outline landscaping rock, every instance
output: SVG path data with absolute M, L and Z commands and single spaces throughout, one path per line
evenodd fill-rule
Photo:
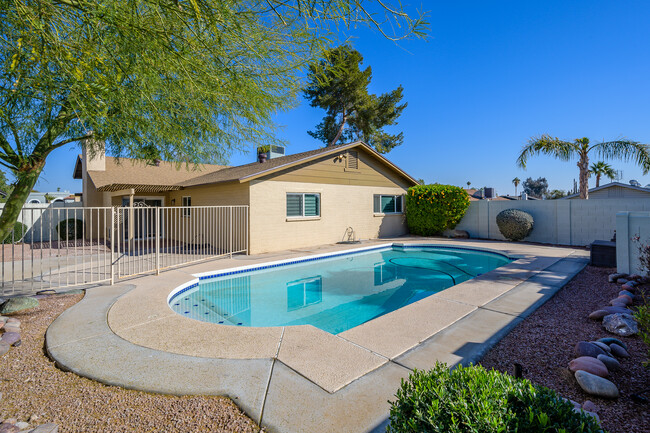
M 623 306 L 631 305 L 633 302 L 632 298 L 626 295 L 621 295 L 616 298 L 611 300 L 609 305 L 619 304 L 623 304 Z
M 615 371 L 620 369 L 620 363 L 613 357 L 605 355 L 598 355 L 597 359 L 601 361 L 606 366 L 609 371 Z
M 19 428 L 20 430 L 24 430 L 28 428 L 29 426 L 30 425 L 26 422 L 21 422 L 23 421 L 15 423 L 15 426 Z
M 2 335 L 1 341 L 12 346 L 19 346 L 20 344 L 21 338 L 19 333 L 13 332 L 7 332 Z
M 606 316 L 610 314 L 611 314 L 604 310 L 596 310 L 589 315 L 588 318 L 594 320 L 601 320 Z
M 618 313 L 625 314 L 632 314 L 632 311 L 626 308 L 620 307 L 606 306 L 608 307 L 603 307 L 602 309 L 610 314 L 614 314 Z
M 615 282 L 620 278 L 624 277 L 625 275 L 626 274 L 618 273 L 613 273 L 608 276 L 608 281 L 611 283 Z
M 25 310 L 38 307 L 39 304 L 37 300 L 31 297 L 17 297 L 15 298 L 11 298 L 4 302 L 0 307 L 0 314 L 11 314 Z
M 46 423 L 48 424 L 43 424 L 38 426 L 31 431 L 30 433 L 58 433 L 58 425 L 53 423 Z
M 0 358 L 9 352 L 11 345 L 1 340 L 0 341 Z
M 636 281 L 628 281 L 627 285 L 632 287 L 636 287 L 639 283 Z
M 7 325 L 12 324 L 16 326 L 20 326 L 21 325 L 21 321 L 18 319 L 13 317 L 9 317 L 6 319 L 6 323 Z
M 595 344 L 606 352 L 611 352 L 611 351 L 610 347 L 606 344 L 602 342 L 598 341 L 592 341 L 589 343 Z
M 462 238 L 467 239 L 470 237 L 468 232 L 464 230 L 448 229 L 447 229 L 442 232 L 443 237 L 450 238 Z
M 19 432 L 19 428 L 13 424 L 5 422 L 3 422 L 0 426 L 0 433 L 15 433 Z
M 1 330 L 4 326 L 5 322 L 0 322 L 0 328 Z
M 628 352 L 621 346 L 615 343 L 614 343 L 610 345 L 610 348 L 612 352 L 612 354 L 620 358 L 629 358 L 630 356 Z
M 635 290 L 633 285 L 625 284 L 621 286 L 621 289 L 626 291 L 630 291 L 631 292 Z
M 617 313 L 608 315 L 603 318 L 603 326 L 607 331 L 620 336 L 625 336 L 625 337 L 637 334 L 639 332 L 637 323 L 631 314 L 623 314 Z
M 642 276 L 638 274 L 631 274 L 629 277 L 629 279 L 634 281 L 638 281 L 642 279 Z
M 604 344 L 610 345 L 613 343 L 615 343 L 621 346 L 627 350 L 627 345 L 620 340 L 616 338 L 612 337 L 605 337 L 597 340 L 599 342 L 606 343 Z
M 607 355 L 607 353 L 602 349 L 594 344 L 585 341 L 581 341 L 576 344 L 575 349 L 575 353 L 577 357 L 583 357 L 585 356 L 595 358 L 600 354 Z
M 582 389 L 589 394 L 605 398 L 619 398 L 619 392 L 616 386 L 611 381 L 585 371 L 579 370 L 575 372 L 575 377 Z
M 628 296 L 632 299 L 634 299 L 635 295 L 631 292 L 627 290 L 622 290 L 619 292 L 619 296 L 624 295 Z
M 36 292 L 37 295 L 52 295 L 58 293 L 53 289 L 45 289 Z
M 616 283 L 620 284 L 624 284 L 628 283 L 629 280 L 625 278 L 621 278 L 623 277 L 616 279 Z
M 628 305 L 628 304 L 622 301 L 614 301 L 614 300 L 610 302 L 610 305 L 616 307 L 626 308 Z
M 568 367 L 570 371 L 574 372 L 581 370 L 602 377 L 607 377 L 609 374 L 608 370 L 605 364 L 601 361 L 596 358 L 591 357 L 587 356 L 583 356 L 570 361 Z
M 5 333 L 13 332 L 14 333 L 20 333 L 20 328 L 15 326 L 13 326 L 5 325 L 4 330 Z
M 582 409 L 589 412 L 596 413 L 597 413 L 598 409 L 596 405 L 592 402 L 590 400 L 586 400 L 582 405 Z

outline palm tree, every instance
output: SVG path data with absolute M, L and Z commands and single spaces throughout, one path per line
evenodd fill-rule
M 577 156 L 578 160 L 577 165 L 579 169 L 579 190 L 581 199 L 588 199 L 589 155 L 592 151 L 604 159 L 611 159 L 615 158 L 627 161 L 631 159 L 642 168 L 644 176 L 650 171 L 650 149 L 648 145 L 624 139 L 597 143 L 590 146 L 588 138 L 576 139 L 572 142 L 565 141 L 546 135 L 539 137 L 532 137 L 522 150 L 517 160 L 517 165 L 525 169 L 528 157 L 539 154 L 551 155 L 565 162 Z
M 614 169 L 610 165 L 603 161 L 599 161 L 593 164 L 592 164 L 588 173 L 596 175 L 596 187 L 599 187 L 600 179 L 603 174 L 611 180 L 615 178 L 616 174 Z
M 517 177 L 515 177 L 512 181 L 515 187 L 515 196 L 517 196 L 517 188 L 519 184 L 522 181 Z

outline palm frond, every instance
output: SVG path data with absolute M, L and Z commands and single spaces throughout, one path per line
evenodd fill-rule
M 543 154 L 553 156 L 561 160 L 566 161 L 577 155 L 578 151 L 576 144 L 558 139 L 545 134 L 539 137 L 532 137 L 523 148 L 517 160 L 517 165 L 522 168 L 525 168 L 528 158 L 535 155 Z
M 650 170 L 650 146 L 639 142 L 622 139 L 618 140 L 598 143 L 592 146 L 589 150 L 594 150 L 601 157 L 605 159 L 618 159 L 626 162 L 631 160 L 637 165 L 641 167 L 645 176 Z

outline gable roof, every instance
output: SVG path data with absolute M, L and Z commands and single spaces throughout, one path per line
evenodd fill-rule
M 413 185 L 418 185 L 417 181 L 409 175 L 365 143 L 359 141 L 342 145 L 327 147 L 271 159 L 263 163 L 257 162 L 234 167 L 204 164 L 196 166 L 193 170 L 189 167 L 179 169 L 176 163 L 162 161 L 158 167 L 146 161 L 124 158 L 106 157 L 106 171 L 87 171 L 98 191 L 116 191 L 133 188 L 140 192 L 157 192 L 179 190 L 186 187 L 226 182 L 246 182 L 332 154 L 337 154 L 342 151 L 357 147 L 361 147 L 370 155 L 388 167 L 393 171 Z M 81 178 L 81 156 L 78 156 L 73 176 L 77 179 Z
M 336 154 L 355 147 L 361 147 L 378 160 L 387 166 L 414 185 L 419 184 L 416 180 L 369 146 L 361 141 L 330 147 L 326 147 L 304 152 L 271 159 L 263 163 L 255 162 L 249 164 L 233 167 L 225 168 L 221 170 L 209 173 L 180 182 L 179 186 L 193 186 L 233 181 L 237 181 L 241 183 L 246 182 L 301 164 L 312 161 L 318 158 L 332 154 Z
M 640 187 L 618 182 L 611 182 L 601 186 L 588 189 L 589 193 L 590 193 L 614 187 L 620 187 L 630 189 L 632 190 L 645 192 L 650 194 L 650 188 Z M 560 198 L 563 199 L 568 199 L 578 197 L 581 195 L 578 193 L 570 195 Z
M 188 165 L 184 167 L 172 162 L 163 161 L 157 166 L 147 161 L 127 158 L 105 157 L 106 163 L 106 169 L 102 171 L 89 170 L 88 174 L 98 191 L 115 191 L 133 188 L 141 192 L 156 192 L 182 189 L 179 183 L 206 173 L 210 173 L 226 168 L 227 166 L 205 164 L 197 165 Z M 81 178 L 81 154 L 77 159 L 73 176 L 76 180 Z

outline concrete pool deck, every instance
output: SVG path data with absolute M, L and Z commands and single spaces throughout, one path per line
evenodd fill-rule
M 438 360 L 452 365 L 476 361 L 511 329 L 552 296 L 588 263 L 588 254 L 585 250 L 503 242 L 428 238 L 398 238 L 366 242 L 362 245 L 333 245 L 252 256 L 237 256 L 168 271 L 158 276 L 146 276 L 113 286 L 103 286 L 88 290 L 84 299 L 57 318 L 46 332 L 46 348 L 51 357 L 63 368 L 107 384 L 157 393 L 223 395 L 231 397 L 250 417 L 270 431 L 290 432 L 311 431 L 369 431 L 382 429 L 388 417 L 389 404 L 400 384 L 414 368 L 429 369 Z M 296 257 L 358 248 L 392 242 L 434 244 L 496 250 L 518 258 L 511 263 L 334 336 L 309 325 L 265 328 L 233 327 L 197 321 L 175 314 L 167 304 L 167 297 L 173 289 L 194 278 L 193 274 Z

